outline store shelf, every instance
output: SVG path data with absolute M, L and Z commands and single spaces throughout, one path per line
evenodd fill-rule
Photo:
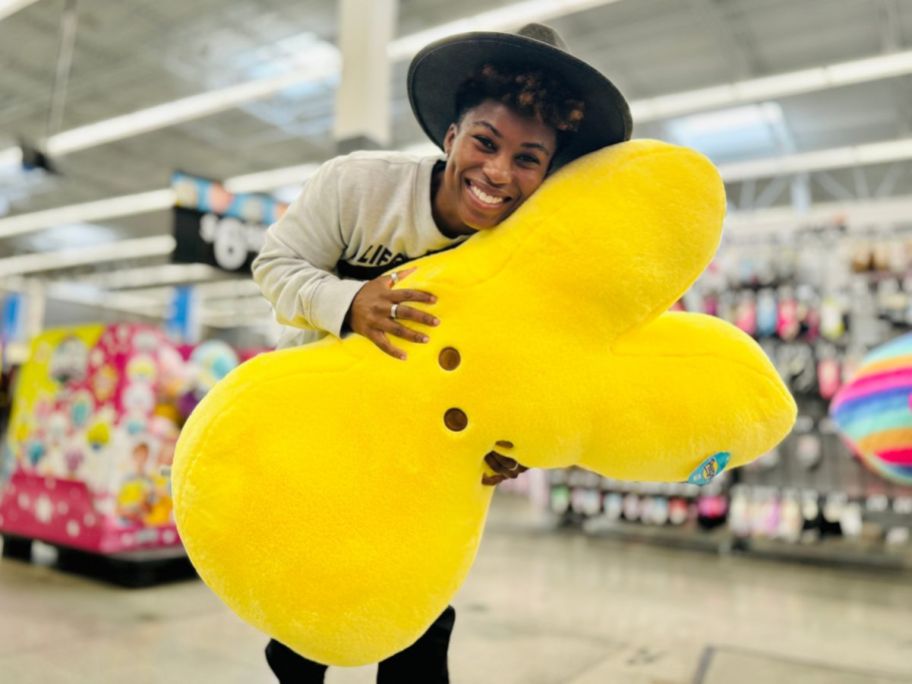
M 888 570 L 912 570 L 912 552 L 906 549 L 893 550 L 879 543 L 865 543 L 855 540 L 837 539 L 821 541 L 813 544 L 790 544 L 782 541 L 762 539 L 738 539 L 734 547 L 753 556 L 815 564 L 876 568 Z
M 607 521 L 594 518 L 585 521 L 582 526 L 584 532 L 593 536 L 609 537 L 625 541 L 648 543 L 669 547 L 719 553 L 726 553 L 732 550 L 733 537 L 726 529 L 720 528 L 716 530 L 706 531 L 691 528 L 650 526 L 620 521 Z

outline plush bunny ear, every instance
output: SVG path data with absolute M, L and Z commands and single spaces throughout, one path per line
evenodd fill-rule
M 606 342 L 668 310 L 709 264 L 719 244 L 726 205 L 723 182 L 713 164 L 699 152 L 653 140 L 636 140 L 601 150 L 573 162 L 554 175 L 496 230 L 479 235 L 464 246 L 476 264 L 485 263 L 484 250 L 501 257 L 510 256 L 503 275 L 514 272 L 514 279 L 534 280 L 543 291 L 535 299 L 556 304 L 555 320 Z
M 540 320 L 559 320 L 564 327 L 573 328 L 600 341 L 609 341 L 663 313 L 681 296 L 709 264 L 719 244 L 726 205 L 723 181 L 710 161 L 696 151 L 654 140 L 643 139 L 618 144 L 584 156 L 558 171 L 495 230 L 479 232 L 460 249 L 460 269 L 446 268 L 450 258 L 435 254 L 415 264 L 420 271 L 410 278 L 409 287 L 450 284 L 463 290 L 497 278 L 509 280 L 514 302 L 527 295 L 539 304 L 533 315 Z
M 594 427 L 592 444 L 579 465 L 609 477 L 632 480 L 703 483 L 725 468 L 742 465 L 765 453 L 786 436 L 795 421 L 796 405 L 776 371 L 756 342 L 734 326 L 703 314 L 667 313 L 645 326 L 619 339 L 600 372 L 609 374 L 610 394 L 605 396 L 593 419 Z

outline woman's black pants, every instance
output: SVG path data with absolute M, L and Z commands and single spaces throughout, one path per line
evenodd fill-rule
M 455 621 L 455 611 L 450 605 L 414 644 L 378 664 L 377 684 L 411 684 L 418 682 L 425 684 L 448 684 L 449 680 L 447 661 L 447 653 L 450 637 Z M 276 640 L 271 640 L 266 648 L 266 660 L 281 684 L 319 684 L 323 682 L 327 666 L 304 658 Z

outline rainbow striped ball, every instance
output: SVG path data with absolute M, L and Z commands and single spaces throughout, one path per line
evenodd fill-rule
M 872 470 L 887 479 L 905 484 L 912 484 L 912 378 L 912 333 L 899 337 L 871 351 L 864 359 L 855 376 L 838 391 L 830 406 L 830 413 L 846 440 L 863 462 Z

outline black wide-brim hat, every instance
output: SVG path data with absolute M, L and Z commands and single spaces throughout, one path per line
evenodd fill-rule
M 488 64 L 527 71 L 540 70 L 557 79 L 578 99 L 585 103 L 584 116 L 579 128 L 558 152 L 551 167 L 555 169 L 578 157 L 606 146 L 628 140 L 632 132 L 632 121 L 628 103 L 611 81 L 590 65 L 569 53 L 563 40 L 552 28 L 539 24 L 528 24 L 516 34 L 497 32 L 473 32 L 455 35 L 429 44 L 414 57 L 408 70 L 407 89 L 410 103 L 415 116 L 422 128 L 432 141 L 442 148 L 447 129 L 456 119 L 455 93 L 460 84 L 482 66 Z

